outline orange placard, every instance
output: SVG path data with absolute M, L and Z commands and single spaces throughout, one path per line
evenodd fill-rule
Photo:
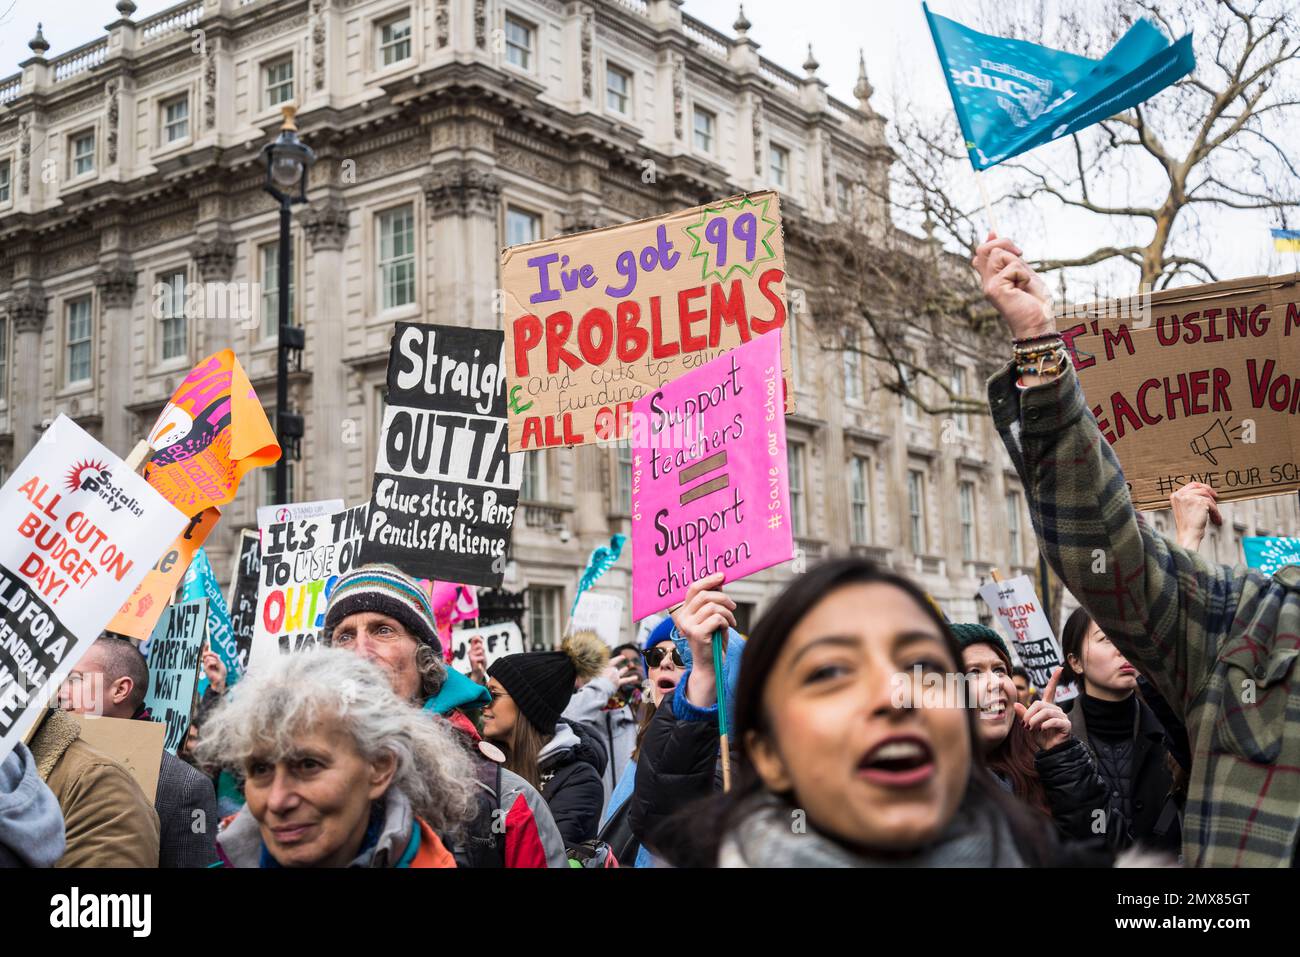
M 201 361 L 187 376 L 164 409 L 147 440 L 152 451 L 143 473 L 146 481 L 175 506 L 191 516 L 208 507 L 224 505 L 235 498 L 241 477 L 250 470 L 277 462 L 281 453 L 273 428 L 233 350 L 226 349 Z
M 197 551 L 203 545 L 220 518 L 220 510 L 213 506 L 194 516 L 146 575 L 110 623 L 106 626 L 107 630 L 141 640 L 147 640 Z

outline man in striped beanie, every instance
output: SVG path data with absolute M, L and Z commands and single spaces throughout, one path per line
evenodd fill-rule
M 386 669 L 394 690 L 401 697 L 423 705 L 425 709 L 450 718 L 461 709 L 481 707 L 491 701 L 486 689 L 457 672 L 446 668 L 429 596 L 417 581 L 393 566 L 373 564 L 357 567 L 338 579 L 331 594 L 325 617 L 325 631 L 332 645 L 354 651 Z

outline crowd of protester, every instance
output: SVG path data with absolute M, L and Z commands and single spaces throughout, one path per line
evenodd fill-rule
M 1300 766 L 1300 734 L 1292 732 L 1300 610 L 1300 575 L 1214 565 L 1195 550 L 1208 523 L 1220 521 L 1212 489 L 1189 485 L 1173 495 L 1179 540 L 1166 540 L 1135 513 L 1113 454 L 1088 413 L 1042 284 L 1011 241 L 989 237 L 973 263 L 1013 335 L 1012 362 L 989 383 L 993 416 L 1025 487 L 1041 549 L 1081 605 L 1061 628 L 1062 665 L 1043 689 L 1034 687 L 999 633 L 980 623 L 952 623 L 909 578 L 856 558 L 826 561 L 794 579 L 743 636 L 721 574 L 694 583 L 682 604 L 637 644 L 610 649 L 592 632 L 567 633 L 559 650 L 507 655 L 488 664 L 481 643 L 469 648 L 469 675 L 448 666 L 427 592 L 395 567 L 361 566 L 335 582 L 324 619 L 328 647 L 255 667 L 230 688 L 217 655 L 202 658 L 209 686 L 177 757 L 164 753 L 152 801 L 123 766 L 81 739 L 75 712 L 144 721 L 149 669 L 133 642 L 106 634 L 90 648 L 28 740 L 0 763 L 0 864 L 21 866 L 262 867 L 1034 866 L 1108 864 L 1136 851 L 1168 865 L 1293 865 L 1300 819 L 1300 776 L 1273 771 Z M 899 677 L 961 675 L 961 700 L 898 704 Z M 730 787 L 724 787 L 719 710 L 729 715 Z

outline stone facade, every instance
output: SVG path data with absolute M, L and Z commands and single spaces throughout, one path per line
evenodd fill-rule
M 794 308 L 798 411 L 790 420 L 802 561 L 852 550 L 913 573 L 957 621 L 979 615 L 974 591 L 992 570 L 1031 571 L 1037 557 L 1022 494 L 988 420 L 911 416 L 898 398 L 880 390 L 871 369 L 819 348 L 819 332 L 840 322 L 818 253 L 826 237 L 849 220 L 869 243 L 917 242 L 896 232 L 880 198 L 892 159 L 864 72 L 853 107 L 828 97 L 811 54 L 802 78 L 761 58 L 742 17 L 732 38 L 686 16 L 676 0 L 191 0 L 143 21 L 120 17 L 100 40 L 52 59 L 36 47 L 17 75 L 0 80 L 0 316 L 4 361 L 0 386 L 0 467 L 7 472 L 59 412 L 68 414 L 122 455 L 147 431 L 176 384 L 198 358 L 232 344 L 264 400 L 274 397 L 275 340 L 261 313 L 274 299 L 277 206 L 264 192 L 260 150 L 280 126 L 279 100 L 296 101 L 302 137 L 317 151 L 305 206 L 294 210 L 293 307 L 308 344 L 289 388 L 308 430 L 292 479 L 294 499 L 365 499 L 375 456 L 389 336 L 396 319 L 497 327 L 498 251 L 505 244 L 649 216 L 757 187 L 781 188 L 791 289 L 803 293 Z M 590 447 L 535 456 L 504 587 L 527 592 L 525 627 L 535 642 L 556 636 L 590 550 L 630 524 L 623 498 L 628 475 L 617 450 Z M 228 570 L 235 536 L 269 494 L 267 469 L 246 480 L 209 545 L 215 567 Z M 1273 501 L 1241 507 L 1221 535 L 1295 531 L 1296 504 Z M 730 590 L 751 621 L 791 572 L 788 566 L 736 583 Z M 956 357 L 970 395 L 983 389 L 973 353 Z M 626 557 L 599 587 L 629 597 Z M 1237 544 L 1225 537 L 1216 544 L 1225 559 Z M 189 306 L 177 320 L 179 288 Z

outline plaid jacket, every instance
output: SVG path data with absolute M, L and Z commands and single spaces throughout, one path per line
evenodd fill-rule
M 1196 866 L 1291 866 L 1295 857 L 1300 815 L 1300 680 L 1300 566 L 1285 567 L 1270 578 L 1251 568 L 1214 565 L 1157 534 L 1134 510 L 1120 465 L 1087 408 L 1073 368 L 1053 382 L 1020 391 L 1010 365 L 989 381 L 989 399 L 995 423 L 1025 488 L 1039 546 L 1064 583 L 1128 659 L 1145 674 L 1186 722 L 1193 755 L 1183 833 L 1184 862 Z

